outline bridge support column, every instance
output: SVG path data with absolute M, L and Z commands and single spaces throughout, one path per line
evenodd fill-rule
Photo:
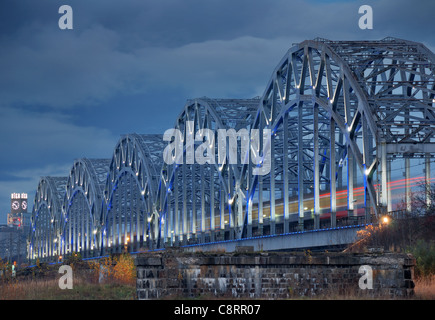
M 385 141 L 381 141 L 380 151 L 381 153 L 381 180 L 382 178 L 381 187 L 381 193 L 380 195 L 381 199 L 380 204 L 381 202 L 382 207 L 387 207 L 387 205 L 389 201 L 387 187 L 388 189 L 387 160 L 387 156 L 386 143 Z
M 275 221 L 276 206 L 275 197 L 275 192 L 276 188 L 274 176 L 275 168 L 275 157 L 271 156 L 271 167 L 269 175 L 270 175 L 270 204 L 269 223 L 273 221 Z M 275 154 L 276 153 L 275 148 L 275 140 L 272 135 L 271 140 L 271 154 Z M 261 231 L 260 235 L 264 235 L 263 224 L 263 217 L 261 217 L 261 223 L 260 228 L 261 226 Z M 286 171 L 286 168 L 282 170 Z M 285 221 L 285 216 L 284 219 Z
M 355 224 L 356 217 L 354 211 L 355 204 L 354 193 L 354 184 L 355 170 L 355 166 L 354 157 L 351 149 L 349 143 L 347 146 L 347 185 L 348 207 L 348 219 L 350 224 Z
M 247 215 L 247 220 L 246 233 L 246 237 L 252 237 L 252 200 L 249 200 Z
M 285 112 L 283 120 L 283 153 L 284 157 L 283 158 L 283 205 L 284 225 L 289 218 L 289 179 L 288 158 L 288 138 L 289 140 L 288 133 L 289 129 L 288 128 L 288 116 L 289 118 L 288 112 Z M 273 215 L 270 220 L 271 222 L 271 234 L 276 234 L 275 221 L 275 215 Z M 283 231 L 286 232 L 286 230 Z
M 405 155 L 405 190 L 406 206 L 406 210 L 409 214 L 410 213 L 412 208 L 411 201 L 412 201 L 411 197 L 411 193 L 410 178 L 411 178 L 410 173 L 410 160 L 409 155 Z
M 304 161 L 303 146 L 304 148 L 303 141 L 303 114 L 302 109 L 303 103 L 299 102 L 298 111 L 298 210 L 299 228 L 300 232 L 304 230 L 304 190 L 305 192 L 304 183 Z M 288 225 L 285 224 L 284 233 L 288 233 Z
M 425 155 L 425 190 L 426 204 L 427 208 L 430 208 L 432 200 L 431 197 L 431 190 L 430 163 L 430 155 L 431 154 L 427 153 Z
M 330 224 L 331 228 L 336 228 L 336 172 L 337 174 L 336 165 L 336 160 L 335 137 L 335 121 L 331 116 L 330 123 L 330 212 L 331 210 Z
M 314 229 L 320 229 L 320 221 L 319 217 L 320 213 L 320 176 L 319 163 L 320 159 L 319 154 L 319 106 L 316 104 L 314 104 L 313 117 L 313 125 L 314 129 L 313 136 L 313 159 L 314 163 L 313 166 L 313 173 L 314 179 L 313 183 L 314 191 Z
M 261 175 L 259 175 L 258 181 L 259 191 L 258 196 L 259 194 L 258 209 L 257 219 L 258 225 L 257 223 L 258 229 L 260 226 L 260 221 L 262 221 L 264 213 L 263 196 L 263 176 Z M 259 234 L 254 234 L 254 236 L 258 235 Z

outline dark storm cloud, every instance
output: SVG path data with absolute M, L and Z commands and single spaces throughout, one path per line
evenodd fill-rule
M 0 52 L 0 68 L 5 71 L 0 77 L 0 93 L 3 97 L 2 103 L 44 104 L 55 107 L 74 107 L 78 105 L 98 105 L 120 92 L 144 92 L 152 90 L 153 86 L 182 86 L 187 95 L 207 94 L 232 95 L 240 91 L 244 95 L 258 93 L 258 86 L 263 85 L 266 68 L 272 72 L 275 61 L 294 43 L 319 36 L 332 39 L 378 39 L 389 36 L 428 41 L 429 46 L 434 45 L 430 30 L 435 30 L 434 21 L 429 15 L 435 10 L 435 1 L 418 1 L 411 3 L 401 0 L 365 1 L 372 2 L 375 20 L 375 30 L 364 31 L 357 28 L 359 1 L 328 3 L 300 1 L 211 1 L 186 0 L 176 1 L 77 1 L 72 5 L 74 10 L 74 30 L 65 32 L 57 29 L 57 6 L 55 2 L 47 2 L 23 1 L 23 6 L 33 10 L 19 10 L 16 4 L 5 21 L 15 25 L 23 13 L 22 26 L 9 31 L 0 38 L 1 47 L 9 49 Z M 212 91 L 204 87 L 205 81 L 211 83 Z M 259 77 L 247 76 L 246 68 Z M 245 78 L 252 80 L 246 83 Z
M 0 5 L 0 155 L 0 216 L 7 212 L 9 192 L 28 192 L 32 198 L 40 175 L 67 175 L 74 159 L 81 157 L 110 157 L 118 137 L 126 128 L 145 134 L 151 125 L 154 132 L 163 132 L 179 113 L 186 99 L 199 96 L 244 98 L 261 95 L 274 68 L 286 51 L 294 43 L 319 37 L 335 40 L 376 39 L 393 36 L 421 42 L 434 49 L 435 1 L 429 0 L 406 1 L 402 0 L 333 1 L 283 0 L 268 1 L 238 0 L 156 0 L 152 1 L 130 0 L 57 1 L 53 0 L 1 0 Z M 74 29 L 62 31 L 58 27 L 58 8 L 65 3 L 71 5 L 74 11 Z M 358 7 L 364 4 L 372 5 L 374 14 L 374 30 L 360 30 L 358 26 Z M 137 127 L 129 126 L 133 118 Z

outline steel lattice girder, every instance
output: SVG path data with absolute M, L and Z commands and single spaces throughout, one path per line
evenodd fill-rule
M 241 217 L 243 194 L 240 192 L 241 186 L 239 182 L 241 163 L 230 163 L 227 152 L 224 162 L 220 164 L 216 160 L 214 164 L 201 164 L 195 163 L 189 164 L 187 158 L 195 152 L 187 142 L 188 131 L 194 135 L 204 129 L 211 129 L 214 133 L 213 141 L 217 141 L 217 132 L 221 129 L 233 129 L 237 132 L 241 129 L 248 129 L 256 112 L 259 99 L 212 99 L 204 97 L 196 99 L 188 100 L 183 110 L 176 120 L 174 128 L 182 132 L 183 140 L 183 164 L 164 164 L 162 171 L 161 186 L 159 197 L 159 209 L 164 222 L 161 230 L 164 241 L 172 243 L 180 241 L 199 242 L 204 242 L 207 232 L 210 240 L 224 236 L 220 234 L 214 235 L 215 231 L 224 231 L 226 224 L 232 230 L 241 229 L 242 221 L 237 219 Z M 213 158 L 217 153 L 218 145 L 214 142 L 213 151 Z M 202 139 L 211 139 L 211 137 L 205 137 Z M 230 237 L 237 236 L 233 233 Z M 197 234 L 202 235 L 198 239 Z
M 391 201 L 388 197 L 386 155 L 397 152 L 404 156 L 417 152 L 434 154 L 435 105 L 434 55 L 421 44 L 389 38 L 379 41 L 332 41 L 321 39 L 306 41 L 290 49 L 275 69 L 261 101 L 254 128 L 272 128 L 273 171 L 270 176 L 252 180 L 247 198 L 260 197 L 258 206 L 261 206 L 263 190 L 270 194 L 270 220 L 275 221 L 275 196 L 281 196 L 284 220 L 289 218 L 289 198 L 292 193 L 298 197 L 300 222 L 305 216 L 304 194 L 311 194 L 315 219 L 320 215 L 320 191 L 330 190 L 331 226 L 335 224 L 336 197 L 338 176 L 343 176 L 343 162 L 347 161 L 348 211 L 352 212 L 354 204 L 353 188 L 356 182 L 355 164 L 361 169 L 365 196 L 366 219 L 369 219 L 369 205 L 376 214 L 382 206 L 387 207 Z M 248 206 L 245 212 L 245 221 L 248 232 L 252 223 L 252 207 Z M 382 162 L 383 167 L 377 179 L 381 186 L 381 191 L 375 192 L 373 177 Z M 262 224 L 262 215 L 256 217 Z M 289 230 L 286 222 L 284 231 Z
M 174 128 L 180 130 L 185 138 L 187 130 L 218 129 L 271 129 L 271 172 L 266 175 L 252 175 L 252 162 L 231 164 L 227 156 L 223 165 L 175 164 L 163 164 L 163 151 L 168 144 L 160 135 L 143 135 L 133 134 L 122 136 L 116 147 L 107 172 L 105 167 L 87 182 L 101 187 L 105 175 L 101 218 L 101 245 L 107 248 L 113 243 L 119 247 L 128 236 L 139 246 L 149 240 L 148 246 L 160 246 L 193 240 L 197 242 L 220 240 L 221 231 L 230 231 L 231 237 L 239 238 L 253 235 L 253 226 L 258 227 L 257 235 L 263 233 L 263 226 L 269 225 L 271 234 L 289 232 L 290 222 L 297 222 L 302 229 L 307 218 L 314 218 L 314 228 L 320 227 L 319 217 L 327 211 L 330 216 L 330 226 L 335 227 L 338 209 L 337 192 L 346 191 L 348 217 L 357 217 L 355 187 L 363 187 L 365 219 L 386 209 L 391 212 L 392 203 L 389 185 L 392 165 L 398 157 L 405 162 L 405 181 L 410 177 L 410 162 L 413 156 L 425 157 L 425 182 L 430 181 L 430 159 L 435 153 L 435 79 L 435 55 L 421 44 L 400 39 L 388 38 L 379 41 L 334 41 L 319 39 L 305 41 L 291 48 L 275 68 L 261 99 L 218 99 L 202 98 L 189 100 L 176 120 Z M 74 201 L 74 188 L 79 188 L 84 171 L 77 170 L 66 191 L 67 178 L 43 178 L 39 184 L 33 212 L 30 245 L 33 258 L 54 253 L 59 247 L 48 241 L 57 239 L 65 229 L 60 228 L 62 198 Z M 406 209 L 410 210 L 410 186 L 406 185 Z M 84 188 L 83 204 L 90 191 L 89 186 Z M 274 229 L 278 223 L 283 223 L 283 230 Z M 193 150 L 182 149 L 184 157 Z M 99 214 L 92 213 L 94 224 Z
M 136 134 L 129 134 L 121 137 L 115 148 L 111 162 L 104 191 L 106 207 L 102 217 L 103 231 L 103 244 L 104 248 L 115 246 L 119 249 L 129 237 L 138 246 L 146 240 L 155 240 L 158 232 L 158 217 L 154 208 L 163 158 L 162 154 L 165 146 L 162 135 L 150 134 L 146 135 Z
M 60 226 L 62 222 L 62 199 L 67 181 L 67 177 L 42 177 L 39 182 L 35 196 L 32 213 L 28 252 L 30 258 L 38 258 L 54 256 L 59 253 Z
M 66 186 L 63 202 L 61 234 L 62 253 L 89 251 L 99 247 L 99 237 L 101 229 L 101 215 L 104 208 L 103 193 L 106 181 L 110 163 L 110 159 L 91 159 L 83 158 L 75 161 L 71 170 Z

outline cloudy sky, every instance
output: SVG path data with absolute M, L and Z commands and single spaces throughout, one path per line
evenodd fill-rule
M 1 0 L 0 8 L 0 223 L 6 223 L 6 215 L 10 209 L 10 192 L 27 192 L 32 202 L 40 176 L 67 176 L 75 159 L 83 157 L 94 158 L 110 158 L 120 135 L 127 133 L 162 133 L 172 126 L 187 99 L 202 96 L 221 98 L 248 98 L 261 95 L 275 66 L 293 43 L 318 37 L 335 40 L 380 39 L 391 36 L 422 42 L 435 52 L 435 0 L 322 1 L 318 0 L 125 0 L 73 0 Z M 373 30 L 362 30 L 358 27 L 359 7 L 364 4 L 373 6 Z M 69 4 L 73 10 L 73 30 L 60 30 L 58 25 L 60 5 Z

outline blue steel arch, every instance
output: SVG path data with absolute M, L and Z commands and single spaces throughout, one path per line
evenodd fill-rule
M 242 224 L 237 219 L 241 202 L 239 198 L 241 185 L 239 181 L 241 162 L 231 164 L 228 160 L 229 153 L 226 154 L 225 160 L 221 165 L 215 156 L 218 155 L 217 133 L 220 129 L 224 130 L 233 129 L 237 132 L 241 129 L 250 129 L 250 124 L 257 108 L 259 99 L 214 99 L 204 97 L 188 100 L 183 110 L 176 120 L 174 128 L 182 132 L 183 154 L 183 164 L 163 164 L 158 201 L 158 206 L 162 216 L 161 231 L 163 241 L 162 245 L 170 245 L 199 243 L 236 237 L 234 233 Z M 198 164 L 196 160 L 192 163 L 188 163 L 187 157 L 189 152 L 193 154 L 196 150 L 188 150 L 206 141 L 211 142 L 213 138 L 215 142 L 213 148 L 215 163 Z M 209 129 L 213 131 L 214 137 L 202 137 L 203 141 L 197 141 L 189 147 L 187 135 L 190 133 L 192 138 L 202 129 Z
M 60 254 L 60 226 L 62 222 L 62 199 L 67 181 L 67 177 L 47 177 L 40 178 L 35 196 L 32 212 L 30 233 L 29 238 L 28 254 L 30 259 L 41 259 L 50 260 L 55 256 Z
M 103 228 L 102 233 L 102 244 L 104 251 L 119 252 L 127 245 L 130 250 L 137 250 L 144 246 L 155 247 L 158 235 L 159 217 L 154 207 L 158 184 L 159 175 L 163 159 L 163 150 L 165 146 L 162 135 L 154 134 L 145 135 L 137 134 L 129 134 L 121 137 L 114 150 L 104 191 L 104 196 L 106 207 L 102 217 Z
M 263 153 L 269 149 L 271 154 L 270 174 L 254 175 L 252 158 L 247 163 L 230 164 L 227 157 L 223 165 L 169 164 L 163 162 L 163 151 L 168 145 L 160 135 L 145 135 L 133 134 L 122 136 L 115 149 L 108 171 L 102 196 L 101 230 L 98 241 L 104 251 L 120 252 L 125 244 L 130 251 L 145 247 L 150 248 L 242 238 L 260 235 L 275 235 L 296 230 L 315 229 L 370 221 L 380 214 L 398 209 L 394 173 L 404 173 L 405 210 L 412 211 L 412 167 L 423 166 L 423 176 L 414 178 L 425 185 L 432 181 L 431 164 L 435 155 L 435 55 L 422 44 L 400 39 L 387 38 L 379 41 L 333 41 L 325 39 L 307 40 L 290 48 L 274 70 L 260 99 L 211 99 L 206 97 L 189 100 L 176 120 L 174 128 L 180 130 L 185 140 L 188 131 L 229 129 L 270 130 L 270 139 L 262 145 Z M 60 249 L 55 243 L 65 230 L 50 221 L 61 221 L 54 205 L 42 199 L 56 199 L 48 192 L 62 194 L 62 182 L 47 179 L 39 185 L 35 202 L 30 239 L 31 258 L 55 255 Z M 76 192 L 70 187 L 67 199 L 79 198 L 85 202 L 86 188 Z M 260 148 L 250 144 L 249 158 L 258 154 Z M 190 152 L 183 146 L 183 156 Z M 431 202 L 427 189 L 427 206 Z M 94 223 L 98 214 L 92 214 Z M 237 146 L 238 160 L 241 150 Z
M 110 159 L 93 159 L 83 158 L 75 161 L 71 169 L 66 186 L 65 194 L 63 200 L 61 240 L 63 254 L 68 254 L 74 252 L 78 252 L 85 256 L 99 255 L 101 239 L 101 216 L 104 209 L 104 203 L 103 192 L 105 185 L 110 163 Z
M 434 92 L 434 55 L 421 44 L 394 38 L 388 38 L 380 41 L 332 41 L 324 39 L 303 42 L 290 49 L 282 59 L 274 71 L 262 97 L 253 127 L 271 129 L 272 171 L 270 177 L 257 177 L 251 181 L 248 199 L 257 198 L 257 214 L 253 222 L 253 206 L 247 201 L 245 213 L 245 235 L 252 235 L 253 225 L 265 226 L 262 194 L 269 194 L 265 202 L 268 207 L 267 224 L 275 234 L 275 224 L 280 223 L 280 232 L 289 232 L 292 220 L 296 213 L 296 229 L 303 230 L 306 225 L 307 215 L 313 222 L 312 228 L 320 228 L 320 216 L 327 216 L 333 228 L 337 223 L 337 191 L 345 176 L 348 200 L 345 205 L 346 217 L 355 221 L 361 214 L 356 207 L 355 188 L 359 185 L 365 190 L 362 203 L 364 221 L 370 222 L 373 216 L 392 209 L 390 177 L 393 154 L 405 157 L 406 178 L 410 177 L 409 160 L 417 153 L 426 158 L 426 183 L 430 182 L 430 158 L 434 153 Z M 322 194 L 328 194 L 328 205 L 322 204 Z M 410 203 L 410 190 L 407 186 L 407 202 Z M 291 212 L 291 202 L 297 205 Z

